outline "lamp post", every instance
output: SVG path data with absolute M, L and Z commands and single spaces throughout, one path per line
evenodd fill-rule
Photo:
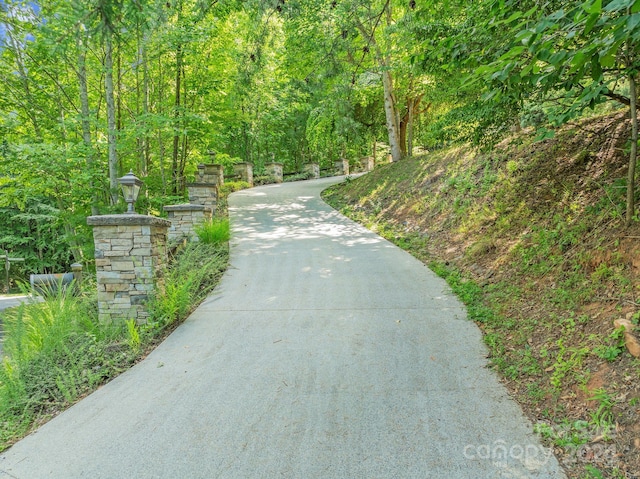
M 123 191 L 124 198 L 128 205 L 127 214 L 135 214 L 134 205 L 137 199 L 140 189 L 143 184 L 141 180 L 134 175 L 132 171 L 131 171 L 124 176 L 118 179 Z
M 197 165 L 198 175 L 198 180 L 199 182 L 203 182 L 204 181 L 204 177 L 205 165 L 202 163 L 201 163 Z

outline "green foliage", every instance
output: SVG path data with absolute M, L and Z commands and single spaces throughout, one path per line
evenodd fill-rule
M 624 327 L 615 330 L 609 335 L 607 343 L 599 344 L 593 349 L 593 353 L 600 358 L 611 362 L 615 360 L 626 350 L 624 334 Z
M 153 335 L 157 334 L 166 327 L 186 317 L 212 290 L 218 282 L 226 268 L 228 259 L 228 247 L 219 242 L 213 243 L 198 242 L 188 244 L 179 252 L 165 276 L 164 290 L 151 301 L 150 307 L 151 317 L 148 323 L 142 327 L 143 332 Z
M 245 189 L 250 188 L 250 184 L 246 182 L 242 181 L 235 181 L 231 182 L 225 182 L 220 188 L 220 196 L 225 197 L 231 193 Z
M 133 319 L 116 324 L 97 321 L 95 287 L 87 286 L 80 295 L 74 295 L 73 288 L 61 289 L 41 302 L 34 301 L 2 312 L 4 357 L 0 366 L 0 421 L 3 425 L 0 434 L 0 449 L 4 449 L 27 432 L 31 426 L 58 412 L 126 369 L 150 348 L 167 327 L 182 319 L 214 288 L 226 267 L 228 255 L 226 248 L 199 243 L 188 245 L 175 259 L 165 277 L 166 289 L 154 299 L 151 306 L 152 316 L 147 324 L 138 325 Z
M 123 333 L 122 328 L 98 322 L 95 307 L 95 297 L 90 291 L 75 297 L 71 288 L 59 290 L 56 295 L 50 295 L 45 301 L 29 303 L 3 313 L 4 333 L 3 347 L 5 356 L 0 371 L 0 419 L 3 423 L 2 448 L 28 428 L 31 421 L 59 410 L 112 377 L 130 364 L 134 357 L 132 350 L 117 346 Z
M 212 220 L 196 226 L 195 230 L 198 237 L 203 243 L 217 245 L 222 245 L 228 242 L 230 238 L 230 226 L 228 218 L 213 218 Z
M 313 172 L 302 172 L 304 173 L 300 173 L 293 175 L 289 175 L 285 177 L 284 176 L 284 181 L 287 182 L 301 181 L 315 178 Z
M 254 176 L 254 185 L 257 186 L 268 184 L 273 184 L 277 182 L 277 180 L 275 176 L 271 175 L 261 175 L 257 176 Z
M 591 415 L 593 423 L 601 427 L 608 427 L 612 426 L 614 417 L 612 409 L 615 404 L 614 398 L 603 388 L 595 390 L 589 400 L 597 402 L 597 408 Z

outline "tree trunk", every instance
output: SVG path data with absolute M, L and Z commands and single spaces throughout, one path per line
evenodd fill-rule
M 631 149 L 629 159 L 627 183 L 626 208 L 626 222 L 627 226 L 631 224 L 635 211 L 635 170 L 637 158 L 638 132 L 637 105 L 637 92 L 635 74 L 633 72 L 629 75 L 630 105 L 630 110 L 632 127 L 631 142 Z
M 105 57 L 105 92 L 107 111 L 108 145 L 108 158 L 109 180 L 111 204 L 115 205 L 118 201 L 118 179 L 117 135 L 113 75 L 113 57 L 112 32 L 108 29 L 105 30 L 105 44 L 106 48 Z
M 174 105 L 175 109 L 174 116 L 175 120 L 174 125 L 173 150 L 172 157 L 172 177 L 173 181 L 172 188 L 172 194 L 178 195 L 179 173 L 178 169 L 180 142 L 180 134 L 181 124 L 180 120 L 181 116 L 180 112 L 181 102 L 181 89 L 182 67 L 183 54 L 181 45 L 178 45 L 176 52 L 176 65 L 175 88 L 175 101 Z
M 393 92 L 393 84 L 391 75 L 389 71 L 385 69 L 382 74 L 384 93 L 384 103 L 386 122 L 391 153 L 393 162 L 401 160 L 403 156 L 400 145 L 395 102 Z M 381 67 L 386 68 L 386 65 L 382 64 Z
M 413 157 L 413 129 L 415 108 L 418 106 L 419 100 L 417 101 L 411 101 L 408 106 L 407 136 L 407 148 L 406 153 L 409 157 Z
M 86 30 L 79 34 L 77 39 L 78 57 L 78 65 L 77 75 L 78 79 L 81 109 L 81 123 L 83 143 L 86 150 L 86 163 L 90 176 L 89 185 L 92 192 L 91 213 L 93 215 L 99 214 L 98 205 L 98 193 L 93 180 L 93 174 L 95 166 L 95 160 L 93 147 L 91 137 L 89 100 L 88 95 L 86 66 L 87 38 Z
M 373 31 L 369 32 L 358 18 L 356 26 L 368 43 L 374 48 L 376 60 L 381 71 L 384 95 L 384 104 L 386 124 L 388 135 L 388 139 L 392 157 L 392 161 L 398 161 L 402 159 L 403 155 L 400 145 L 399 130 L 399 124 L 392 77 L 390 71 L 390 61 L 385 56 L 375 38 L 375 26 Z M 387 3 L 387 16 L 389 21 L 390 10 Z
M 150 89 L 149 80 L 149 73 L 146 43 L 148 38 L 146 32 L 143 38 L 142 51 L 143 83 L 143 114 L 144 118 L 143 123 L 144 134 L 143 141 L 143 165 L 142 163 L 141 173 L 146 176 L 148 173 L 150 165 L 150 141 L 147 122 L 147 117 L 149 113 L 149 93 Z
M 12 49 L 14 50 L 15 59 L 19 75 L 22 81 L 25 97 L 27 101 L 27 107 L 25 108 L 25 112 L 29 118 L 33 126 L 35 136 L 38 140 L 42 140 L 42 135 L 36 113 L 36 106 L 30 88 L 28 74 L 28 70 L 25 66 L 23 61 L 21 47 L 14 37 L 13 28 L 7 28 L 5 34 L 8 39 Z

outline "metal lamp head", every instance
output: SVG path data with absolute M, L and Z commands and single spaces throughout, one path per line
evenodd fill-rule
M 127 213 L 131 214 L 135 213 L 134 208 L 134 204 L 137 200 L 140 189 L 143 184 L 141 180 L 134 175 L 131 170 L 129 173 L 122 177 L 118 179 L 123 191 L 124 198 L 128 205 Z

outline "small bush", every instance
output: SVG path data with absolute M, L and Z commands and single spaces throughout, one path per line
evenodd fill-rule
M 166 274 L 164 292 L 153 300 L 150 306 L 151 318 L 148 324 L 144 326 L 145 331 L 155 333 L 165 327 L 185 318 L 212 290 L 218 282 L 226 268 L 228 257 L 228 249 L 217 244 L 203 243 L 191 243 L 181 250 Z
M 230 229 L 229 220 L 225 218 L 215 218 L 210 221 L 197 225 L 195 228 L 196 233 L 201 242 L 208 244 L 219 245 L 228 242 L 230 238 Z
M 284 178 L 285 183 L 286 182 L 290 182 L 306 180 L 314 178 L 314 173 L 312 172 L 303 172 L 297 174 L 288 176 Z
M 261 185 L 272 184 L 277 183 L 277 179 L 275 176 L 271 175 L 262 175 L 258 176 L 254 176 L 254 185 L 259 186 L 257 185 Z
M 220 195 L 224 197 L 228 196 L 231 193 L 252 187 L 248 182 L 242 181 L 234 181 L 232 182 L 225 182 L 220 188 Z

